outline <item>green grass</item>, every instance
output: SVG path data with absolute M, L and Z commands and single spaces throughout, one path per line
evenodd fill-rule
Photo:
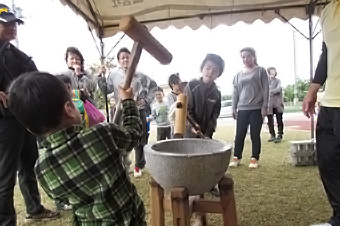
M 300 104 L 295 106 L 293 105 L 285 105 L 285 109 L 284 111 L 285 113 L 290 112 L 297 112 L 301 111 L 302 107 L 302 105 Z
M 290 147 L 289 140 L 303 140 L 309 138 L 309 132 L 286 131 L 283 142 L 279 144 L 265 142 L 268 138 L 268 134 L 262 133 L 262 152 L 260 162 L 260 168 L 256 170 L 248 170 L 248 160 L 251 154 L 251 144 L 248 136 L 246 139 L 244 156 L 242 165 L 235 169 L 228 169 L 228 173 L 232 174 L 235 181 L 235 189 L 239 226 L 307 226 L 313 223 L 323 222 L 327 221 L 331 213 L 331 211 L 319 177 L 317 167 L 313 166 L 307 167 L 295 167 L 290 164 Z M 149 185 L 148 184 L 149 176 L 146 172 L 142 178 L 132 180 L 144 202 L 147 210 L 147 219 L 150 223 Z M 220 127 L 214 138 L 233 143 L 235 127 Z M 18 225 L 23 225 L 25 212 L 22 197 L 16 186 L 15 197 L 15 204 L 18 216 Z M 71 213 L 63 213 L 62 218 L 48 222 L 33 224 L 38 226 L 45 225 L 58 226 L 60 225 L 64 226 L 71 225 Z M 221 216 L 214 214 L 209 215 L 209 225 L 221 225 Z M 41 191 L 43 204 L 50 208 L 53 208 L 53 202 Z M 168 212 L 166 215 L 166 226 L 172 226 L 171 216 Z M 156 137 L 153 132 L 150 137 Z
M 284 107 L 284 111 L 285 113 L 292 112 L 301 112 L 302 110 L 302 103 L 297 104 L 299 105 L 285 105 Z

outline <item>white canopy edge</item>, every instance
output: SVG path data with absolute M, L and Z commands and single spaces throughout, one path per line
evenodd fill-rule
M 319 0 L 181 0 L 180 2 L 177 0 L 78 0 L 60 0 L 64 5 L 68 5 L 75 13 L 83 17 L 87 22 L 91 28 L 96 30 L 98 37 L 109 37 L 115 35 L 119 30 L 119 19 L 125 15 L 133 15 L 138 21 L 146 26 L 150 29 L 157 26 L 162 29 L 172 26 L 179 29 L 188 26 L 194 30 L 204 25 L 209 28 L 212 29 L 221 24 L 230 26 L 240 21 L 247 23 L 252 23 L 256 20 L 259 19 L 267 23 L 276 18 L 284 21 L 280 15 L 289 20 L 293 18 L 308 19 L 308 6 L 314 3 L 316 7 L 312 14 L 318 15 L 328 0 L 317 1 Z

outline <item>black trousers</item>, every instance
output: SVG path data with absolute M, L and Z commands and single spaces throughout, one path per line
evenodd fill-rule
M 171 126 L 167 126 L 169 127 L 157 127 L 157 141 L 169 139 L 171 138 Z
M 333 226 L 340 226 L 340 108 L 333 108 L 321 107 L 318 118 L 316 129 L 316 142 L 317 150 L 318 166 L 320 175 L 330 204 L 333 210 L 333 215 L 329 222 Z
M 283 120 L 283 113 L 279 113 L 277 110 L 277 108 L 274 108 L 273 111 L 273 115 L 267 115 L 268 121 L 267 126 L 268 124 L 269 131 L 271 135 L 275 136 L 274 121 L 274 114 L 276 115 L 276 119 L 278 128 L 278 134 L 282 135 L 283 133 L 283 127 L 284 129 Z
M 250 126 L 250 133 L 252 144 L 252 157 L 257 159 L 258 160 L 259 160 L 261 149 L 261 142 L 260 133 L 262 128 L 263 118 L 262 120 L 261 110 L 260 109 L 256 110 L 239 110 L 238 113 L 237 117 L 236 134 L 234 152 L 234 156 L 241 160 L 244 147 L 244 142 L 246 135 L 249 124 Z
M 148 138 L 147 129 L 146 114 L 144 109 L 140 109 L 142 110 L 139 110 L 140 116 L 140 118 L 142 122 L 142 129 L 143 133 L 142 138 L 138 146 L 135 147 L 135 167 L 142 168 L 140 169 L 144 168 L 144 167 L 146 163 L 144 153 L 144 147 L 147 143 Z
M 34 166 L 38 157 L 38 153 L 36 137 L 30 133 L 14 118 L 0 118 L 0 226 L 4 225 L 9 226 L 16 225 L 16 217 L 13 200 L 14 187 L 16 183 L 16 178 L 18 175 L 20 189 L 26 205 L 26 212 L 30 214 L 35 214 L 41 212 L 44 208 L 41 203 L 36 177 L 34 171 Z

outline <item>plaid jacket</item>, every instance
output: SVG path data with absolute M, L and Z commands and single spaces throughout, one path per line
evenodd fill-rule
M 146 225 L 145 220 L 145 209 L 141 199 L 138 195 L 136 189 L 130 180 L 123 166 L 121 154 L 126 150 L 130 150 L 137 145 L 142 135 L 141 130 L 142 127 L 136 103 L 132 100 L 125 100 L 122 102 L 123 110 L 123 126 L 119 127 L 114 124 L 101 123 L 86 129 L 79 125 L 74 125 L 56 132 L 47 137 L 41 144 L 47 149 L 40 156 L 36 164 L 35 169 L 38 179 L 42 187 L 52 199 L 67 199 L 73 205 L 76 225 L 125 226 L 133 226 Z

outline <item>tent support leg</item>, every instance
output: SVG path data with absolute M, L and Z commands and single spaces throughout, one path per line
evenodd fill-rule
M 308 37 L 305 35 L 298 29 L 292 24 L 282 15 L 280 14 L 279 10 L 276 10 L 275 13 L 279 15 L 283 20 L 291 26 L 292 26 L 294 30 L 295 30 L 299 33 L 309 41 L 309 48 L 310 68 L 310 83 L 312 83 L 314 75 L 313 58 L 313 41 L 316 36 L 321 32 L 319 31 L 314 37 L 313 35 L 314 31 L 313 26 L 312 16 L 315 10 L 315 7 L 317 3 L 317 1 L 311 1 L 308 6 L 307 9 L 309 29 L 309 32 Z M 315 135 L 314 134 L 315 127 L 314 122 L 314 115 L 312 115 L 310 119 L 311 121 L 311 139 L 314 139 Z
M 105 104 L 106 114 L 107 122 L 109 122 L 109 113 L 108 102 L 107 93 L 108 95 L 107 90 L 107 85 L 106 78 L 104 81 L 104 96 Z M 101 37 L 100 38 L 101 54 L 101 65 L 102 67 L 105 63 L 104 48 L 104 43 Z M 105 78 L 105 75 L 101 75 L 104 77 Z
M 313 64 L 313 39 L 314 41 L 313 32 L 313 27 L 312 14 L 314 11 L 315 7 L 313 4 L 309 4 L 308 11 L 309 29 L 309 43 L 310 61 L 310 83 L 312 83 L 314 75 Z M 311 139 L 314 139 L 314 115 L 312 114 L 310 119 L 311 121 Z

